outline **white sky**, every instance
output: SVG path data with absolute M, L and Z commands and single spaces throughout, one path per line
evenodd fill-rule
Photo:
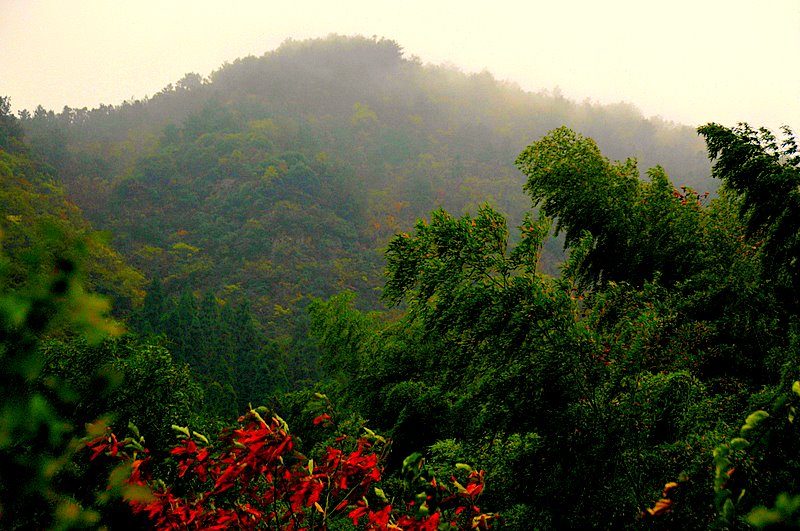
M 93 107 L 151 95 L 191 71 L 206 76 L 226 62 L 247 55 L 262 55 L 290 37 L 297 40 L 333 33 L 385 37 L 397 41 L 409 55 L 417 55 L 424 63 L 449 63 L 468 72 L 488 70 L 498 78 L 511 80 L 532 91 L 559 87 L 567 98 L 605 103 L 632 102 L 646 114 L 695 126 L 712 120 L 729 126 L 741 121 L 774 128 L 787 123 L 800 133 L 800 0 L 546 0 L 509 1 L 437 0 L 302 0 L 218 1 L 192 0 L 0 0 L 0 95 L 10 96 L 13 109 L 43 107 L 59 111 L 64 107 Z

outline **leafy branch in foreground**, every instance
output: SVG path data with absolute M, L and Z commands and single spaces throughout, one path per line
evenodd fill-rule
M 86 252 L 85 241 L 64 253 L 53 252 L 66 235 L 56 226 L 39 223 L 36 227 L 39 238 L 33 246 L 24 250 L 3 248 L 0 252 L 0 527 L 7 529 L 26 527 L 57 529 L 96 525 L 101 515 L 83 507 L 75 497 L 75 489 L 63 478 L 72 472 L 71 459 L 74 452 L 74 435 L 81 433 L 60 411 L 75 398 L 73 390 L 56 376 L 42 377 L 46 359 L 41 350 L 43 337 L 69 335 L 96 342 L 106 336 L 117 334 L 121 328 L 107 317 L 109 304 L 104 298 L 85 292 L 81 281 L 82 265 Z M 20 273 L 13 265 L 21 257 L 29 267 Z

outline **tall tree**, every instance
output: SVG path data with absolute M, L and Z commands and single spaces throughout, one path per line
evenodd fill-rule
M 149 286 L 145 295 L 142 307 L 133 320 L 138 327 L 140 332 L 145 335 L 156 335 L 164 333 L 164 320 L 166 317 L 166 300 L 161 281 L 158 277 L 154 277 Z
M 778 140 L 773 133 L 764 128 L 756 130 L 745 124 L 731 128 L 712 123 L 699 128 L 699 132 L 706 140 L 710 157 L 714 160 L 713 175 L 721 179 L 726 187 L 740 196 L 740 214 L 746 223 L 748 235 L 755 247 L 762 247 L 761 255 L 767 278 L 781 300 L 796 312 L 800 309 L 800 158 L 796 139 L 788 126 L 783 129 L 783 140 Z
M 10 98 L 5 96 L 0 96 L 0 149 L 8 151 L 17 151 L 24 148 L 24 144 L 22 143 L 23 137 L 23 131 L 19 122 L 11 113 L 10 102 Z
M 601 286 L 609 282 L 626 281 L 638 286 L 657 276 L 662 282 L 671 283 L 686 279 L 698 266 L 699 201 L 704 197 L 685 187 L 674 189 L 662 168 L 657 167 L 649 171 L 650 182 L 641 182 L 635 159 L 629 159 L 624 163 L 613 163 L 603 156 L 594 140 L 582 136 L 562 126 L 526 148 L 517 159 L 517 166 L 528 178 L 525 188 L 543 215 L 556 219 L 556 232 L 565 231 L 565 246 L 579 252 L 582 259 L 578 265 L 578 272 L 586 284 Z

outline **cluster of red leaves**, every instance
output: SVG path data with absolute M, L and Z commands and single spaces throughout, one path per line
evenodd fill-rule
M 471 471 L 466 486 L 462 486 L 453 475 L 451 486 L 441 485 L 435 478 L 429 481 L 429 489 L 421 506 L 415 508 L 413 500 L 407 504 L 405 514 L 396 515 L 391 505 L 387 505 L 378 511 L 373 511 L 364 500 L 360 500 L 348 514 L 356 527 L 363 516 L 367 518 L 366 530 L 436 531 L 443 529 L 456 529 L 461 530 L 474 529 L 485 530 L 491 528 L 496 515 L 482 513 L 476 502 L 483 489 L 484 471 Z
M 356 526 L 360 518 L 367 517 L 367 529 L 391 529 L 430 530 L 439 529 L 443 509 L 450 508 L 453 515 L 451 527 L 461 529 L 487 529 L 490 516 L 481 514 L 475 503 L 483 487 L 483 472 L 473 472 L 465 488 L 458 484 L 458 490 L 441 501 L 434 510 L 412 516 L 401 514 L 389 502 L 376 512 L 368 506 L 367 497 L 375 483 L 381 480 L 381 461 L 372 442 L 365 437 L 355 440 L 345 435 L 341 435 L 318 462 L 307 458 L 295 450 L 293 440 L 284 422 L 276 416 L 266 422 L 257 411 L 252 410 L 240 419 L 238 427 L 223 431 L 218 444 L 211 446 L 199 435 L 184 438 L 170 453 L 177 462 L 178 475 L 190 484 L 190 488 L 176 489 L 154 481 L 149 471 L 150 459 L 146 450 L 130 452 L 131 439 L 120 441 L 109 431 L 85 443 L 92 453 L 91 460 L 102 454 L 119 459 L 130 466 L 130 474 L 123 480 L 127 491 L 138 493 L 125 498 L 135 513 L 144 513 L 156 529 L 202 529 L 206 530 L 271 528 L 289 530 L 327 529 L 331 516 L 340 515 L 350 506 L 348 515 Z M 323 415 L 314 420 L 314 424 L 329 424 L 330 416 Z

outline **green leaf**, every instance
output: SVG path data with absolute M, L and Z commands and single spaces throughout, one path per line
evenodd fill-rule
M 792 515 L 800 509 L 800 496 L 791 496 L 785 493 L 781 493 L 776 500 L 775 506 L 782 514 Z
M 765 507 L 758 507 L 749 513 L 746 519 L 747 522 L 757 528 L 767 527 L 773 525 L 781 523 L 783 519 L 781 515 L 777 511 L 768 509 Z
M 132 422 L 130 420 L 128 423 L 128 429 L 133 433 L 136 438 L 140 438 L 141 436 L 137 426 Z
M 190 438 L 190 433 L 188 427 L 183 427 L 176 425 L 172 424 L 171 427 L 172 429 L 180 434 L 184 435 L 186 438 Z
M 420 452 L 415 452 L 404 459 L 402 468 L 405 470 L 412 467 L 416 468 L 417 464 L 422 460 L 423 456 Z
M 765 419 L 769 417 L 769 414 L 765 411 L 759 410 L 752 413 L 746 418 L 745 425 L 755 427 L 761 422 Z
M 740 450 L 745 448 L 750 445 L 749 441 L 743 438 L 739 437 L 740 438 L 735 438 L 730 441 L 730 446 L 735 450 Z
M 728 456 L 730 452 L 730 448 L 726 445 L 721 445 L 714 449 L 713 456 L 715 461 L 717 461 Z
M 733 501 L 729 497 L 724 503 L 722 511 L 722 515 L 725 520 L 729 522 L 733 521 L 735 513 L 735 506 Z

